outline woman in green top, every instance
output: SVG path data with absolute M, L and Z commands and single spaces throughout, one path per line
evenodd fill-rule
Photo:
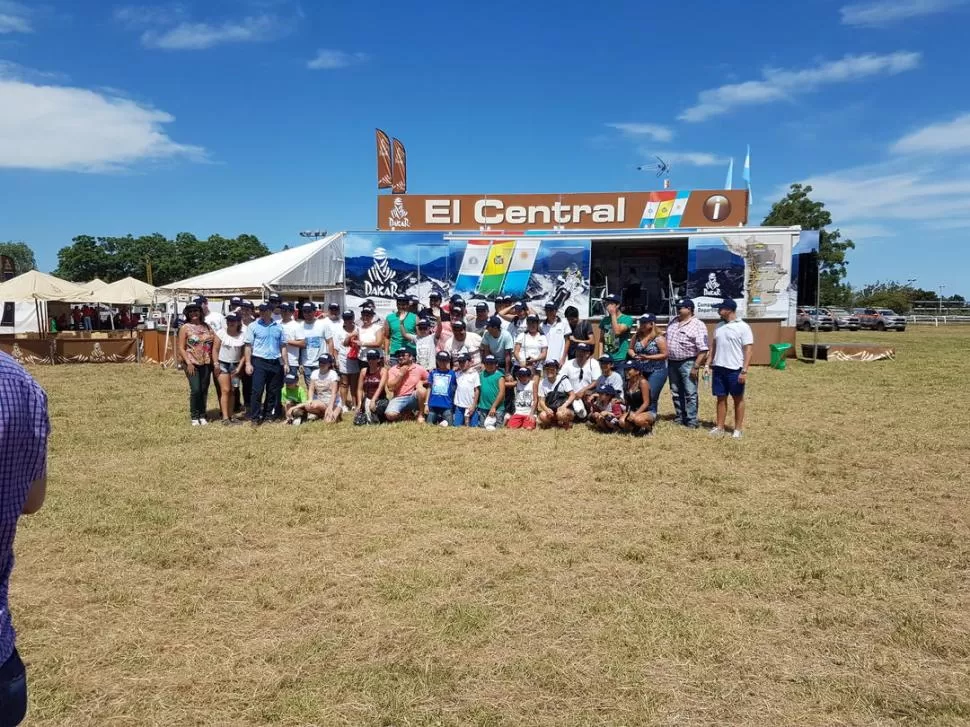
M 397 312 L 386 317 L 384 324 L 385 340 L 388 354 L 401 348 L 406 348 L 411 352 L 412 356 L 416 356 L 416 347 L 415 343 L 417 335 L 416 325 L 417 321 L 417 315 L 407 309 L 411 298 L 405 295 L 400 295 L 396 297 L 397 307 Z
M 613 360 L 614 369 L 622 378 L 627 364 L 627 358 L 634 322 L 632 317 L 621 312 L 619 296 L 610 294 L 604 301 L 606 305 L 607 315 L 600 320 L 602 354 L 609 355 Z

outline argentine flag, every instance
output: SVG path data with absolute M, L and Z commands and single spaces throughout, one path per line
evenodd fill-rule
M 749 195 L 748 203 L 749 207 L 753 202 L 751 191 L 750 153 L 750 145 L 748 145 L 742 173 L 742 179 L 745 181 Z

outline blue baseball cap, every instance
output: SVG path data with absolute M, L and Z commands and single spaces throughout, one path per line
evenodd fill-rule
M 430 320 L 426 318 L 421 318 L 423 319 L 418 320 L 416 325 L 418 326 L 416 327 L 428 327 L 432 326 Z
M 196 305 L 200 305 L 200 306 L 207 303 L 208 302 L 206 297 L 204 296 L 199 296 L 193 299 L 193 303 Z
M 493 316 L 488 319 L 486 326 L 488 328 L 501 328 L 503 324 L 502 319 L 497 316 Z
M 515 371 L 517 376 L 532 376 L 532 370 L 529 368 L 524 366 L 519 368 Z
M 544 361 L 543 368 L 554 368 L 559 369 L 560 365 L 558 360 L 551 359 Z
M 287 302 L 284 302 L 280 303 L 279 307 L 281 311 L 292 311 L 293 309 L 293 305 Z
M 482 360 L 485 365 L 491 364 L 498 364 L 498 359 L 494 355 L 488 354 Z
M 619 296 L 615 294 L 608 294 L 604 300 L 607 303 L 620 304 L 621 300 Z
M 301 309 L 305 311 L 312 311 L 316 309 L 315 305 L 311 302 L 307 301 L 309 302 L 305 302 L 301 305 Z
M 592 351 L 592 347 L 587 343 L 578 343 L 576 346 L 576 351 L 583 351 L 588 352 Z
M 607 394 L 611 396 L 616 396 L 617 394 L 616 389 L 612 386 L 605 383 L 600 385 L 596 389 L 596 394 Z
M 640 323 L 647 323 L 656 321 L 656 316 L 653 314 L 645 314 L 640 317 L 639 320 Z
M 318 363 L 322 364 L 325 363 L 333 365 L 333 357 L 328 353 L 322 353 L 318 359 Z
M 695 309 L 695 305 L 691 298 L 684 297 L 677 300 L 675 304 L 678 309 L 683 308 L 689 309 L 693 311 Z
M 287 385 L 293 385 L 298 383 L 298 376 L 294 373 L 287 373 L 284 378 L 284 383 Z
M 229 301 L 231 306 L 237 307 L 243 304 L 243 298 L 236 296 L 232 296 Z
M 378 360 L 382 358 L 382 352 L 376 349 L 371 349 L 367 351 L 366 356 L 365 355 L 366 360 Z
M 737 304 L 734 299 L 726 298 L 718 306 L 718 310 L 724 310 L 737 311 Z
M 259 312 L 273 311 L 273 306 L 269 303 L 265 302 L 261 302 L 258 307 Z
M 399 357 L 403 355 L 410 355 L 410 350 L 405 347 L 401 347 L 396 350 L 393 355 L 396 357 Z
M 446 351 L 439 351 L 436 355 L 436 360 L 451 360 L 451 354 Z

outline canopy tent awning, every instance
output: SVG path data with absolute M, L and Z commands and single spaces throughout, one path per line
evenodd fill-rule
M 107 286 L 109 284 L 97 277 L 81 285 L 93 291 L 97 291 Z
M 47 301 L 80 302 L 87 300 L 91 292 L 86 284 L 75 284 L 35 270 L 31 270 L 0 284 L 0 301 L 9 302 L 36 300 Z
M 95 290 L 85 298 L 85 302 L 98 303 L 113 305 L 152 305 L 156 302 L 161 303 L 168 301 L 170 296 L 156 294 L 156 288 L 144 282 L 132 277 L 127 277 Z
M 344 290 L 344 254 L 343 243 L 344 233 L 337 233 L 300 246 L 173 283 L 158 289 L 158 293 L 174 295 L 189 293 L 216 296 L 225 296 L 236 294 L 247 296 L 261 296 L 267 291 L 293 295 L 321 293 Z

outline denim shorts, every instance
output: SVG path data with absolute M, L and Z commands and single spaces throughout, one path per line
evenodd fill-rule
M 400 414 L 406 412 L 417 412 L 418 406 L 418 400 L 415 392 L 408 395 L 396 397 L 390 400 L 387 406 L 386 413 L 393 414 Z
M 225 374 L 231 374 L 235 371 L 238 366 L 238 363 L 227 363 L 219 360 L 219 372 Z
M 738 397 L 743 396 L 745 391 L 745 385 L 737 380 L 741 373 L 741 369 L 729 369 L 722 367 L 715 366 L 712 370 L 712 392 L 714 396 L 719 397 L 733 396 Z

